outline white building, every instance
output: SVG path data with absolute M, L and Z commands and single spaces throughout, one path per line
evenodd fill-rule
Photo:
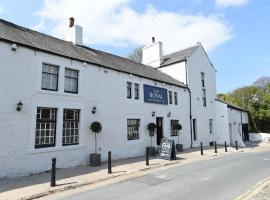
M 82 28 L 74 24 L 70 25 L 67 41 L 61 40 L 11 23 L 0 19 L 0 132 L 1 136 L 0 143 L 1 147 L 0 156 L 0 177 L 14 176 L 44 171 L 50 169 L 51 157 L 57 157 L 57 167 L 70 167 L 80 164 L 89 162 L 89 154 L 94 153 L 94 136 L 89 128 L 92 121 L 100 121 L 103 127 L 102 132 L 98 136 L 98 151 L 102 156 L 102 160 L 106 160 L 108 151 L 112 151 L 113 159 L 143 155 L 146 147 L 150 145 L 150 138 L 147 129 L 147 124 L 154 121 L 159 126 L 153 139 L 153 145 L 158 146 L 162 137 L 166 137 L 177 141 L 172 124 L 179 122 L 183 128 L 180 135 L 180 141 L 185 148 L 198 146 L 201 141 L 206 145 L 217 139 L 218 129 L 215 101 L 216 95 L 215 70 L 200 44 L 188 49 L 166 56 L 162 56 L 162 44 L 158 42 L 146 47 L 143 52 L 145 65 L 117 56 L 90 48 L 83 45 L 82 36 Z M 21 102 L 23 106 L 17 109 Z M 226 132 L 220 134 L 230 134 Z

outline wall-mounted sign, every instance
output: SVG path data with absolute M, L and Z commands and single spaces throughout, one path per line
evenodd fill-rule
M 150 103 L 163 104 L 167 105 L 168 104 L 167 89 L 156 87 L 144 84 L 143 86 L 144 88 L 144 102 Z

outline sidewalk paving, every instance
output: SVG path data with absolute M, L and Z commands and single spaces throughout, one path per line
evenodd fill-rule
M 189 163 L 203 160 L 207 160 L 243 152 L 264 151 L 270 149 L 270 145 L 263 146 L 259 144 L 254 144 L 257 146 L 248 145 L 248 148 L 240 148 L 237 152 L 234 148 L 228 147 L 228 152 L 224 152 L 224 147 L 218 147 L 218 153 L 215 155 L 213 147 L 204 149 L 204 155 L 200 156 L 200 148 L 187 149 L 182 153 L 177 153 L 177 160 L 171 161 L 160 159 L 158 157 L 150 158 L 150 166 L 145 166 L 145 157 L 138 157 L 112 161 L 112 174 L 107 174 L 107 163 L 103 163 L 103 165 L 99 167 L 91 167 L 83 165 L 72 168 L 62 169 L 57 169 L 56 174 L 56 187 L 50 187 L 50 172 L 26 176 L 23 177 L 0 179 L 0 200 L 9 199 L 35 199 L 43 197 L 63 191 L 74 189 L 89 185 L 104 184 L 109 181 L 119 181 L 144 173 L 148 173 L 149 171 L 167 166 L 167 167 L 176 165 Z

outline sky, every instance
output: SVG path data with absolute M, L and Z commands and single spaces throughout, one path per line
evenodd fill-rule
M 0 18 L 14 23 L 29 28 L 63 39 L 68 25 L 68 18 L 72 16 L 77 24 L 83 26 L 84 42 L 87 46 L 115 54 L 124 57 L 136 47 L 149 44 L 153 35 L 157 40 L 162 41 L 164 54 L 170 53 L 194 45 L 198 42 L 202 43 L 217 71 L 217 93 L 224 93 L 229 92 L 239 87 L 249 85 L 256 81 L 260 76 L 270 76 L 270 24 L 270 0 L 264 0 L 98 0 L 19 0 L 0 0 Z

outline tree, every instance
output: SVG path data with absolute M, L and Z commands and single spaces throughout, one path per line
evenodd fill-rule
M 94 134 L 95 132 L 95 155 L 97 152 L 97 139 L 96 135 L 100 133 L 102 130 L 102 126 L 100 122 L 96 121 L 94 122 L 90 125 L 91 132 L 92 131 Z
M 139 46 L 132 50 L 132 52 L 127 55 L 127 58 L 136 62 L 141 63 L 142 63 L 142 50 L 143 46 Z

